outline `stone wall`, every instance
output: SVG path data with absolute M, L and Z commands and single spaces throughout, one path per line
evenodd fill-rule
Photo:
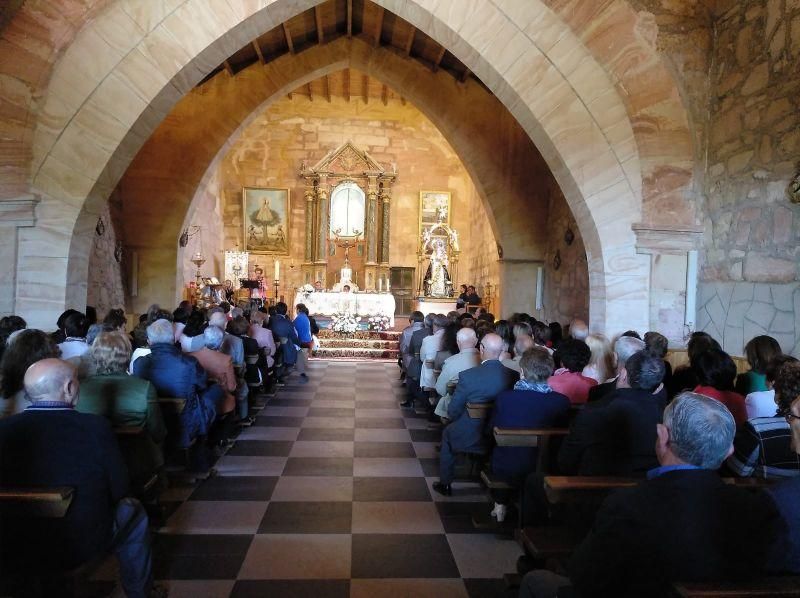
M 246 186 L 289 188 L 292 208 L 289 236 L 290 256 L 278 256 L 282 263 L 282 294 L 290 295 L 292 289 L 301 284 L 301 266 L 304 258 L 305 229 L 304 182 L 298 175 L 302 163 L 313 164 L 344 142 L 350 140 L 386 167 L 396 163 L 399 174 L 392 190 L 390 262 L 392 266 L 416 266 L 420 190 L 446 190 L 452 193 L 452 224 L 459 231 L 462 250 L 459 280 L 497 283 L 497 254 L 485 210 L 465 168 L 437 128 L 410 103 L 370 101 L 369 105 L 333 96 L 330 103 L 319 97 L 313 101 L 295 94 L 293 99 L 281 99 L 255 117 L 232 144 L 220 162 L 216 176 L 222 212 L 222 218 L 198 206 L 192 224 L 222 231 L 224 248 L 243 248 L 242 205 L 242 188 Z M 276 256 L 252 256 L 251 264 L 257 262 L 270 274 Z M 210 197 L 218 192 L 207 187 L 199 191 Z
M 797 68 L 800 63 L 800 5 L 796 2 L 776 0 L 752 0 L 734 4 L 717 19 L 711 73 L 712 93 L 707 153 L 705 241 L 698 301 L 698 326 L 719 338 L 729 352 L 741 354 L 745 342 L 754 335 L 768 333 L 778 338 L 785 351 L 800 352 L 800 295 L 797 290 L 800 222 L 800 206 L 791 204 L 785 191 L 796 172 L 800 146 L 800 81 Z
M 209 179 L 197 192 L 196 204 L 197 208 L 188 227 L 190 231 L 196 231 L 190 239 L 186 247 L 179 251 L 179 262 L 182 266 L 182 270 L 179 274 L 180 278 L 180 284 L 184 285 L 196 279 L 197 268 L 190 261 L 192 255 L 199 251 L 206 257 L 206 261 L 201 270 L 202 274 L 206 276 L 215 276 L 222 281 L 224 266 L 224 251 L 226 247 L 223 228 L 222 203 L 219 191 L 218 176 L 215 172 Z
M 92 251 L 90 255 L 87 294 L 87 305 L 95 307 L 99 318 L 103 318 L 110 308 L 125 308 L 125 294 L 122 275 L 122 262 L 117 262 L 115 255 L 119 227 L 116 223 L 118 216 L 118 203 L 116 197 L 112 197 L 108 205 L 101 214 L 104 226 L 104 232 L 102 236 L 95 232 Z
M 551 188 L 545 190 L 549 195 L 549 218 L 545 221 L 536 220 L 537 224 L 547 236 L 547 250 L 545 260 L 545 283 L 543 319 L 548 322 L 557 321 L 564 324 L 576 317 L 589 321 L 589 280 L 587 259 L 581 234 L 574 218 L 564 200 L 560 189 L 554 184 Z M 574 235 L 574 239 L 570 245 L 565 241 L 565 235 L 568 228 Z M 557 253 L 560 259 L 560 266 L 556 269 L 554 262 Z

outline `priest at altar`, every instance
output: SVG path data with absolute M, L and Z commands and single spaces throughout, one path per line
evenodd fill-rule
M 348 291 L 355 292 L 359 291 L 359 287 L 352 280 L 352 269 L 347 265 L 341 269 L 340 281 L 333 286 L 332 291 L 335 292 L 346 292 L 344 287 L 348 287 Z

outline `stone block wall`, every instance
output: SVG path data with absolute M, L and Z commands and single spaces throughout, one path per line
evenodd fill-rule
M 751 0 L 732 4 L 716 21 L 711 76 L 712 91 L 707 151 L 705 238 L 698 302 L 698 328 L 706 330 L 722 340 L 727 351 L 741 355 L 744 343 L 755 334 L 769 333 L 779 339 L 784 351 L 800 351 L 797 286 L 800 231 L 800 206 L 790 203 L 786 193 L 790 180 L 797 172 L 800 155 L 800 3 L 781 0 Z
M 87 305 L 94 306 L 101 320 L 111 308 L 125 308 L 125 292 L 123 284 L 123 271 L 122 262 L 116 262 L 115 251 L 117 241 L 120 237 L 119 232 L 120 228 L 117 223 L 118 217 L 118 206 L 117 197 L 113 196 L 101 214 L 104 225 L 104 234 L 100 235 L 94 232 L 93 250 L 90 254 L 87 293 Z
M 289 188 L 291 197 L 290 256 L 250 256 L 252 264 L 257 262 L 270 274 L 276 257 L 282 262 L 281 294 L 291 295 L 291 290 L 301 284 L 301 266 L 304 258 L 305 221 L 304 181 L 297 175 L 302 163 L 313 164 L 344 142 L 350 140 L 387 168 L 396 163 L 399 174 L 392 190 L 390 262 L 392 266 L 416 266 L 420 190 L 442 190 L 452 192 L 452 225 L 459 231 L 462 249 L 459 280 L 496 283 L 496 249 L 485 211 L 474 185 L 459 158 L 435 126 L 412 105 L 391 99 L 387 105 L 375 100 L 365 104 L 333 96 L 330 103 L 318 97 L 313 101 L 295 94 L 294 99 L 281 99 L 256 116 L 231 145 L 219 164 L 214 189 L 206 188 L 198 191 L 209 197 L 219 194 L 221 216 L 199 206 L 191 222 L 206 229 L 219 229 L 224 240 L 218 250 L 243 247 L 242 206 L 242 188 L 247 186 Z

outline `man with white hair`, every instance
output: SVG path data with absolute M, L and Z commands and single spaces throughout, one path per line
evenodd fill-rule
M 572 585 L 579 595 L 630 596 L 666 596 L 672 583 L 685 580 L 702 581 L 729 580 L 756 576 L 763 571 L 770 544 L 783 526 L 774 504 L 763 494 L 725 484 L 716 472 L 731 451 L 736 425 L 728 409 L 716 400 L 698 394 L 681 393 L 666 409 L 662 423 L 656 425 L 656 453 L 660 465 L 648 472 L 647 479 L 635 487 L 617 491 L 606 500 L 597 515 L 591 531 L 573 553 L 567 569 L 568 577 L 541 570 L 528 573 L 521 584 L 519 597 L 556 597 L 560 588 Z
M 577 340 L 585 341 L 589 334 L 589 329 L 585 321 L 579 318 L 575 318 L 570 322 L 569 331 L 571 337 Z
M 479 346 L 482 363 L 478 366 L 459 373 L 459 381 L 448 407 L 448 418 L 452 421 L 443 431 L 440 453 L 440 479 L 432 485 L 436 492 L 447 496 L 451 494 L 451 483 L 454 477 L 457 452 L 485 452 L 486 448 L 483 441 L 484 420 L 470 417 L 466 407 L 467 403 L 491 403 L 500 392 L 512 388 L 519 378 L 519 374 L 502 365 L 499 358 L 503 350 L 503 339 L 493 332 L 484 336 Z
M 636 353 L 645 349 L 645 343 L 640 339 L 628 336 L 620 336 L 615 342 L 613 347 L 616 366 L 616 375 L 613 379 L 606 381 L 591 388 L 589 392 L 588 402 L 599 401 L 615 391 L 617 387 L 617 381 L 628 359 Z
M 529 349 L 533 348 L 535 345 L 533 338 L 527 334 L 521 334 L 516 336 L 513 351 L 514 357 L 502 360 L 502 365 L 519 373 L 520 371 L 520 367 L 519 363 L 523 354 Z M 542 347 L 546 350 L 548 348 Z
M 3 519 L 0 562 L 5 570 L 2 575 L 41 580 L 51 573 L 69 570 L 113 550 L 119 559 L 121 584 L 128 597 L 146 597 L 153 586 L 147 515 L 139 501 L 129 497 L 129 478 L 117 441 L 108 421 L 103 416 L 80 413 L 74 409 L 79 397 L 79 383 L 75 367 L 60 359 L 43 359 L 29 367 L 24 378 L 25 390 L 32 404 L 23 412 L 0 421 L 0 478 L 7 486 L 35 488 L 66 486 L 73 489 L 73 500 L 63 518 L 30 518 L 17 516 Z
M 207 374 L 196 358 L 185 354 L 175 345 L 171 322 L 161 318 L 152 323 L 147 329 L 148 342 L 152 352 L 134 362 L 134 375 L 150 381 L 155 387 L 159 397 L 183 398 L 187 400 L 180 422 L 178 446 L 189 447 L 193 438 L 207 435 L 218 409 L 224 399 L 224 390 L 217 384 L 209 383 Z M 198 448 L 198 464 L 192 466 L 203 470 L 207 468 L 203 451 Z
M 474 329 L 470 328 L 462 328 L 457 332 L 456 340 L 459 352 L 446 359 L 443 363 L 441 372 L 436 383 L 436 390 L 441 398 L 436 407 L 435 413 L 441 417 L 447 417 L 447 410 L 451 397 L 448 387 L 452 384 L 457 383 L 461 372 L 475 367 L 480 364 L 480 355 L 477 348 L 478 339 Z

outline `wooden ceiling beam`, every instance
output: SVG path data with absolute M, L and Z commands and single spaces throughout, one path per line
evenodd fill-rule
M 384 84 L 382 88 L 382 101 L 385 107 L 388 105 L 388 88 L 386 84 Z
M 233 70 L 231 65 L 228 60 L 224 60 L 223 64 L 225 69 L 229 76 L 233 77 L 235 74 Z
M 352 0 L 347 0 L 347 14 L 346 18 L 347 32 L 347 38 L 352 37 L 352 23 L 353 9 Z
M 446 51 L 446 49 L 443 45 L 437 54 L 432 67 L 433 72 L 437 72 L 440 66 L 442 60 Z
M 412 26 L 404 49 L 406 56 L 411 56 L 411 51 L 415 37 L 416 31 L 416 27 Z
M 351 101 L 351 78 L 350 69 L 345 69 L 344 74 L 344 90 L 345 98 L 348 103 Z
M 405 106 L 406 104 L 406 100 L 404 96 L 400 96 L 400 100 L 402 105 Z
M 323 81 L 324 88 L 324 92 L 326 99 L 328 103 L 331 103 L 330 81 L 328 75 L 325 75 Z
M 325 44 L 324 34 L 324 30 L 322 24 L 321 4 L 314 7 L 314 11 L 316 30 L 319 44 Z
M 286 22 L 282 22 L 282 26 L 288 48 L 290 54 L 294 54 L 295 52 L 294 46 L 291 34 L 288 26 Z
M 377 19 L 374 41 L 374 47 L 379 47 L 381 43 L 381 39 L 384 19 L 385 13 L 385 8 L 379 7 L 378 9 L 379 11 Z
M 369 98 L 369 77 L 364 74 L 362 82 L 362 93 L 365 104 L 368 104 Z
M 309 101 L 313 102 L 313 94 L 311 82 L 308 82 L 306 86 L 307 90 L 307 94 L 309 99 Z
M 258 57 L 259 61 L 262 65 L 266 63 L 263 53 L 256 39 L 252 43 L 252 45 Z
M 465 83 L 471 72 L 469 68 L 465 67 L 463 72 L 462 73 L 459 78 L 460 83 Z

